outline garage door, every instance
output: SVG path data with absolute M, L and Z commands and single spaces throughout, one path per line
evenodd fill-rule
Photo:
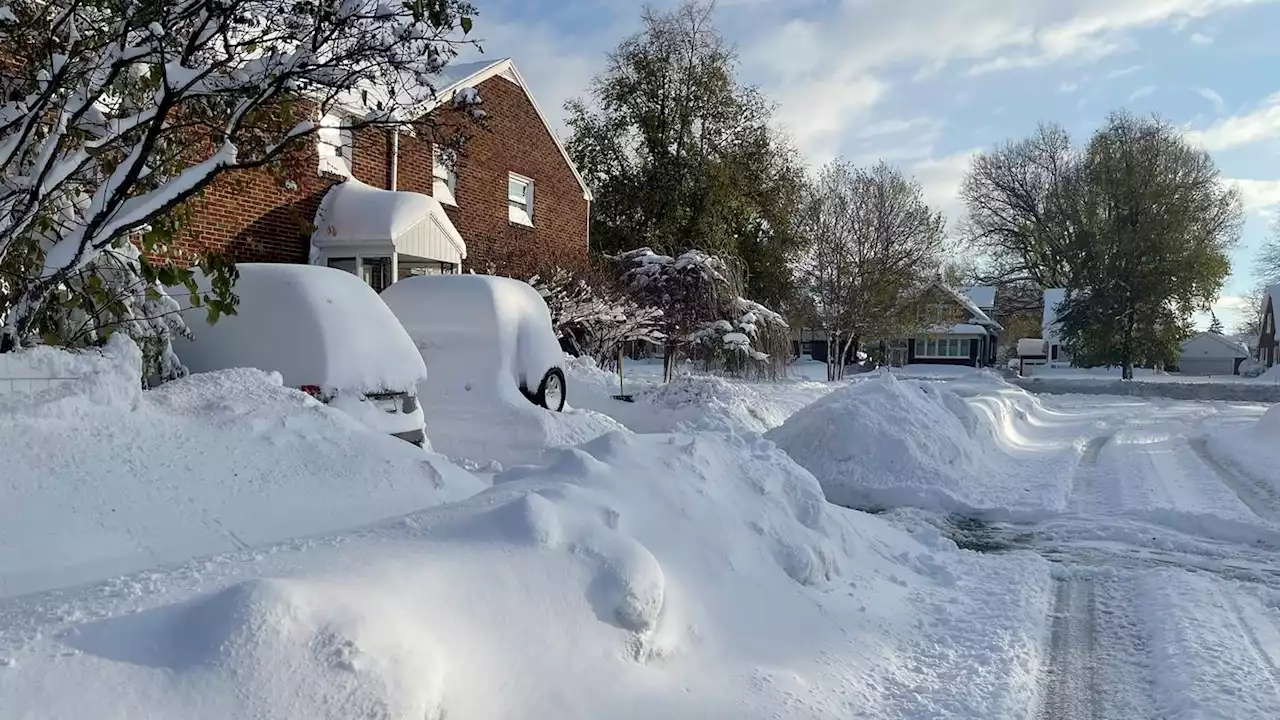
M 1185 375 L 1230 375 L 1234 373 L 1235 358 L 1181 358 L 1179 365 L 1180 372 Z

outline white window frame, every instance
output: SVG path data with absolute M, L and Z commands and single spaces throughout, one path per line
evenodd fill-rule
M 922 338 L 916 338 L 914 357 L 922 359 L 969 359 L 972 338 L 943 337 L 935 338 Z
M 433 186 L 432 195 L 438 202 L 457 207 L 456 197 L 457 179 L 456 169 L 449 166 L 444 160 L 444 154 L 438 147 L 433 145 Z
M 342 127 L 348 124 L 343 116 L 330 113 L 321 118 L 320 127 L 316 136 L 316 141 L 318 160 L 318 172 L 335 174 L 344 177 L 353 177 L 354 155 L 354 139 L 350 127 Z
M 508 200 L 509 221 L 518 224 L 533 227 L 535 193 L 535 187 L 533 179 L 512 172 L 509 173 L 507 194 Z M 511 192 L 510 187 L 512 182 L 524 184 L 526 191 L 523 206 Z

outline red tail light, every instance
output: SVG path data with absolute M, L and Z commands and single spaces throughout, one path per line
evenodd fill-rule
M 311 385 L 305 385 L 300 387 L 300 390 L 318 400 L 323 400 L 323 394 L 319 386 Z

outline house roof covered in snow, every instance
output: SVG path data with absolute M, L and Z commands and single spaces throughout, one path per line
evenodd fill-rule
M 960 288 L 960 292 L 967 297 L 980 308 L 985 310 L 989 310 L 995 308 L 996 287 L 992 286 L 968 286 Z
M 1217 333 L 1205 331 L 1193 336 L 1184 341 L 1181 345 L 1184 352 L 1193 343 L 1200 341 L 1217 343 L 1221 347 L 1223 352 L 1231 357 L 1248 357 L 1250 353 L 1244 345 L 1232 339 Z
M 969 313 L 974 324 L 1000 332 L 1004 328 L 984 312 L 970 297 L 940 281 L 935 281 L 932 285 L 951 297 Z
M 430 78 L 430 83 L 436 95 L 417 105 L 411 115 L 418 118 L 452 99 L 456 93 L 475 86 L 493 77 L 500 77 L 518 86 L 524 93 L 583 191 L 583 197 L 589 201 L 593 199 L 592 192 L 572 160 L 530 91 L 511 58 L 502 58 L 497 60 L 466 63 L 446 66 Z
M 465 242 L 437 200 L 421 193 L 385 190 L 373 187 L 353 178 L 333 186 L 325 195 L 316 214 L 312 245 L 318 247 L 372 243 L 390 243 L 400 252 L 458 264 L 468 255 Z M 434 245 L 429 251 L 410 252 L 400 244 L 411 237 L 422 244 Z

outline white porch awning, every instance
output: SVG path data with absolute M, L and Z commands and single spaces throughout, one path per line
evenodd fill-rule
M 312 262 L 318 262 L 323 250 L 332 248 L 371 247 L 383 248 L 414 258 L 460 265 L 467 255 L 466 244 L 437 200 L 421 193 L 386 190 L 372 187 L 352 178 L 334 186 L 326 193 L 317 212 L 312 240 Z

